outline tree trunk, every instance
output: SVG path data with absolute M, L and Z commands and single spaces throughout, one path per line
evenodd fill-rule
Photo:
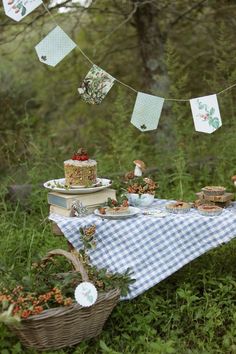
M 164 45 L 165 40 L 163 35 L 158 24 L 159 11 L 156 4 L 151 2 L 147 3 L 141 0 L 137 1 L 138 0 L 132 0 L 135 5 L 136 2 L 137 6 L 137 9 L 134 15 L 134 24 L 137 30 L 139 48 L 143 66 L 143 80 L 144 88 L 153 93 L 159 94 L 164 92 L 167 87 L 167 78 L 165 66 L 164 61 Z

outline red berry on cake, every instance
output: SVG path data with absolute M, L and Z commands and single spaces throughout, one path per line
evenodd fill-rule
M 82 148 L 79 148 L 77 152 L 73 155 L 72 160 L 84 161 L 89 160 L 89 157 L 86 149 Z

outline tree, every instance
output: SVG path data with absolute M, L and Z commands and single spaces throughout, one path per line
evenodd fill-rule
M 230 55 L 227 54 L 226 46 L 219 42 L 220 30 L 218 24 L 219 17 L 227 29 L 227 35 L 233 39 L 236 27 L 234 16 L 236 8 L 232 0 L 192 1 L 184 0 L 172 2 L 165 0 L 122 0 L 101 0 L 92 2 L 91 6 L 85 8 L 78 2 L 65 1 L 61 3 L 48 3 L 51 12 L 58 23 L 72 38 L 93 62 L 100 66 L 116 78 L 139 91 L 150 93 L 167 98 L 193 98 L 213 93 L 231 83 L 235 75 L 227 75 L 227 82 L 223 80 L 208 80 L 215 75 L 218 79 L 218 71 L 214 70 L 215 56 L 221 55 L 225 66 L 232 70 L 236 47 L 233 40 L 230 46 Z M 90 106 L 80 100 L 77 93 L 77 87 L 92 65 L 81 53 L 77 46 L 56 68 L 48 67 L 37 60 L 34 47 L 49 31 L 55 24 L 42 5 L 19 23 L 9 20 L 1 11 L 0 51 L 1 53 L 0 74 L 2 84 L 1 92 L 0 122 L 3 130 L 0 154 L 6 165 L 18 161 L 19 155 L 28 158 L 31 154 L 29 146 L 41 141 L 35 137 L 41 130 L 46 131 L 50 139 L 51 148 L 66 154 L 70 152 L 72 141 L 76 148 L 78 139 L 83 145 L 90 145 L 92 136 L 96 133 L 98 141 L 103 141 L 103 129 L 111 114 L 111 107 L 117 98 L 118 81 L 100 106 Z M 165 145 L 175 146 L 179 136 L 186 142 L 192 133 L 193 127 L 188 104 L 178 103 L 178 113 L 166 100 L 157 131 L 146 134 L 147 150 L 163 152 Z M 166 57 L 167 44 L 170 40 L 172 44 L 172 51 L 179 58 L 171 74 Z M 234 113 L 233 105 L 225 104 L 223 113 L 230 118 Z M 123 86 L 124 92 L 131 96 L 130 107 L 132 111 L 136 93 Z M 206 138 L 202 138 L 198 148 L 202 155 L 206 149 Z M 178 84 L 184 77 L 185 83 L 180 90 Z M 184 122 L 181 117 L 189 118 L 188 124 L 183 126 Z M 178 114 L 176 124 L 171 124 Z M 234 101 L 233 91 L 230 102 Z M 125 93 L 123 100 L 128 101 Z M 62 11 L 63 6 L 68 12 Z M 170 134 L 171 129 L 176 130 Z M 154 153 L 150 156 L 158 156 Z

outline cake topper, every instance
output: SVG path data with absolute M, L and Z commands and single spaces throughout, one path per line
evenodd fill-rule
M 89 157 L 86 149 L 82 148 L 79 148 L 77 152 L 73 155 L 72 160 L 85 161 L 89 159 Z

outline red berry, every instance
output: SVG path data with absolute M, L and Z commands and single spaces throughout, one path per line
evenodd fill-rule
M 124 200 L 122 204 L 125 208 L 126 207 L 130 205 L 129 204 L 128 200 Z
M 72 160 L 85 161 L 89 159 L 88 155 L 86 154 L 76 154 L 78 153 L 74 154 L 72 157 Z

